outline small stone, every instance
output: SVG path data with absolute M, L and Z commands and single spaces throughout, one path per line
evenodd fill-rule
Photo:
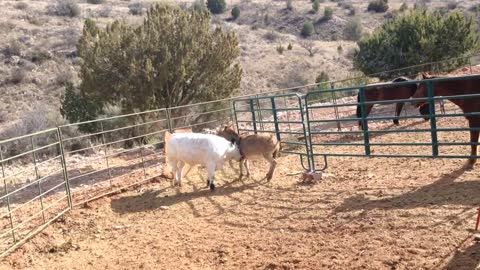
M 119 230 L 125 228 L 125 226 L 121 225 L 116 225 L 112 227 L 114 228 L 112 229 Z
M 167 210 L 170 208 L 167 206 L 160 206 L 160 209 L 163 210 Z

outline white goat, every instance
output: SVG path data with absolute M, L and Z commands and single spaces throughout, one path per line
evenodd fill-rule
M 168 132 L 167 137 L 169 137 L 168 144 L 168 150 L 166 158 L 168 163 L 172 169 L 174 177 L 172 183 L 174 187 L 176 183 L 181 187 L 182 173 L 183 167 L 187 164 L 191 166 L 199 164 L 206 167 L 208 173 L 207 186 L 213 191 L 215 187 L 214 182 L 214 175 L 216 170 L 222 169 L 225 161 L 234 159 L 238 161 L 242 159 L 239 149 L 236 144 L 216 135 L 195 133 L 179 133 L 169 134 Z

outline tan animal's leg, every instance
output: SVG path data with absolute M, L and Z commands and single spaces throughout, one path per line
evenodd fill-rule
M 269 171 L 266 176 L 267 180 L 270 181 L 272 179 L 273 175 L 274 172 L 277 164 L 277 161 L 270 155 L 265 154 L 264 156 L 266 160 L 270 163 L 270 167 Z
M 240 178 L 244 177 L 243 176 L 243 170 L 245 159 L 241 159 L 239 163 L 240 167 Z
M 247 172 L 247 177 L 250 177 L 250 169 L 249 162 L 246 158 L 245 160 L 244 163 L 245 161 L 245 165 Z

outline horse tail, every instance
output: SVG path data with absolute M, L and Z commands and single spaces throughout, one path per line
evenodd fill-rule
M 361 108 L 360 104 L 357 105 L 356 114 L 357 118 L 361 118 L 362 114 L 361 116 Z M 357 96 L 357 102 L 360 103 L 360 91 Z M 359 120 L 358 123 L 359 126 L 361 126 L 361 120 Z

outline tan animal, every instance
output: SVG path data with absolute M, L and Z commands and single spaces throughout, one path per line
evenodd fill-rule
M 231 126 L 226 126 L 217 130 L 217 135 L 223 137 L 229 141 L 234 140 L 239 146 L 242 157 L 240 164 L 240 177 L 243 177 L 243 168 L 245 165 L 247 172 L 247 177 L 250 176 L 250 172 L 248 160 L 254 159 L 260 157 L 265 158 L 270 164 L 269 170 L 266 176 L 267 180 L 271 180 L 272 177 L 277 164 L 276 159 L 281 149 L 280 143 L 274 135 L 270 134 L 259 134 L 239 135 Z

